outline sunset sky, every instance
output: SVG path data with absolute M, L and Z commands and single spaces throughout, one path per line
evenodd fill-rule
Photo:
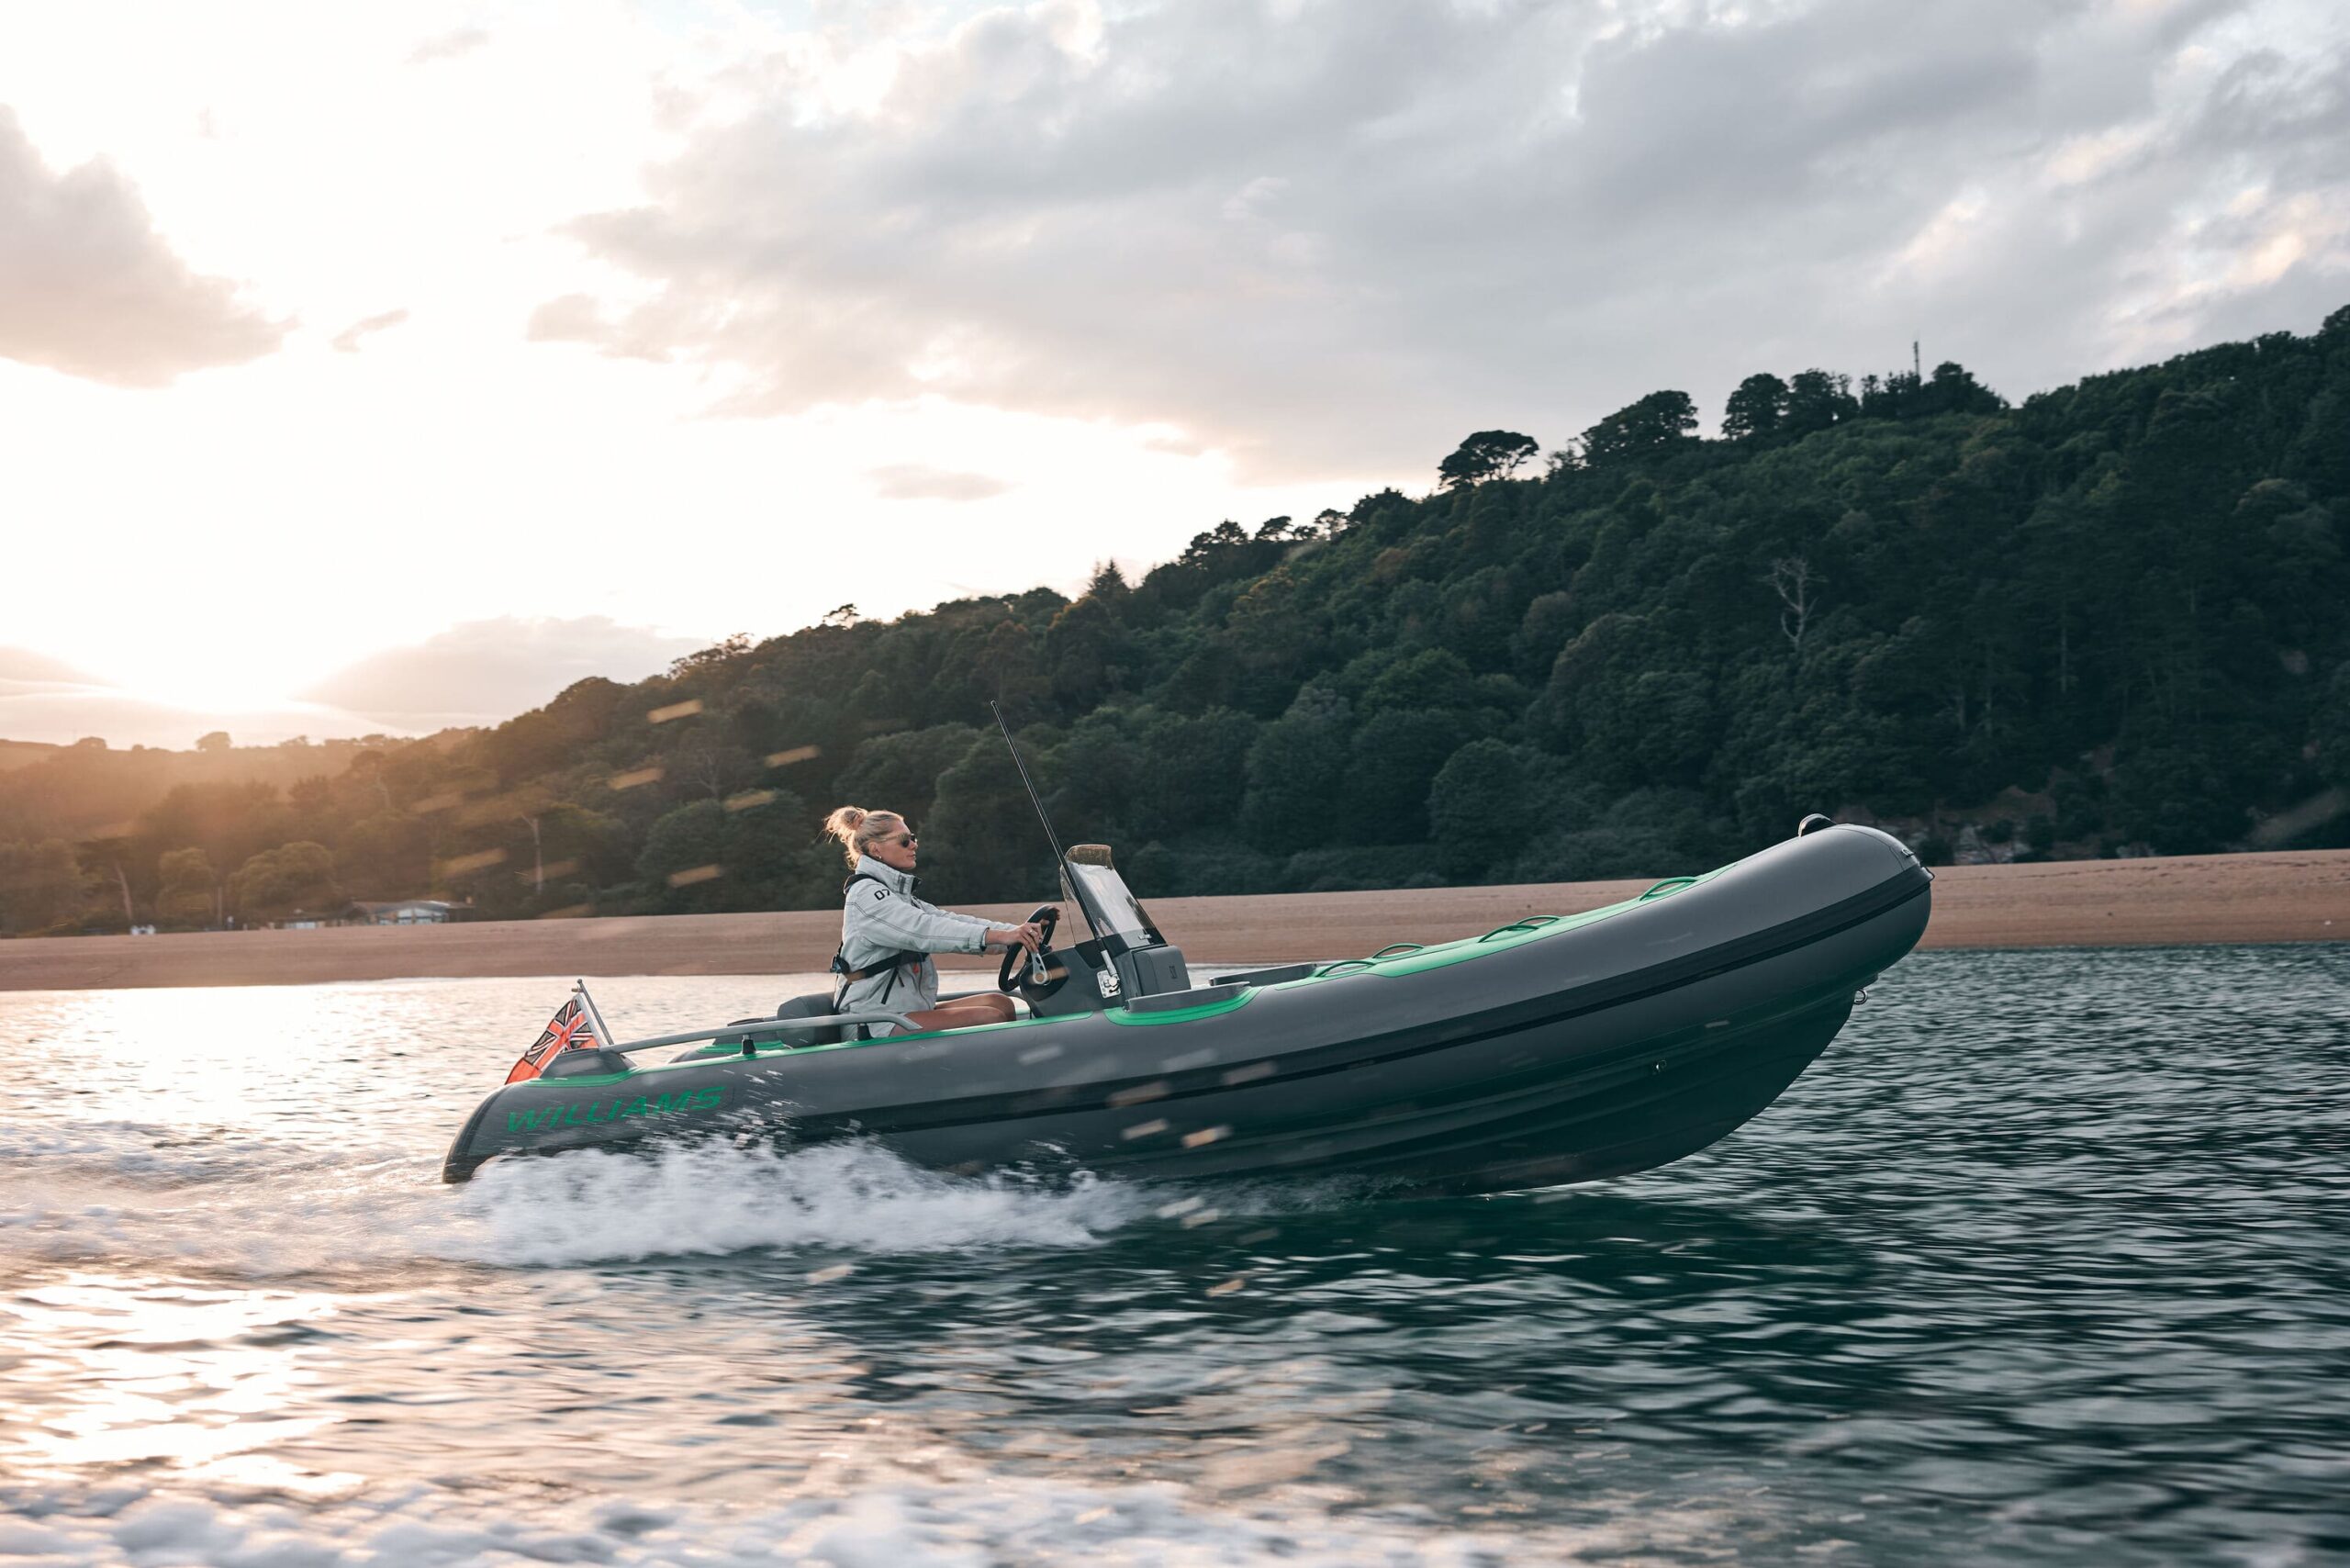
M 2350 299 L 2350 17 L 2336 0 L 1756 0 L 1731 4 L 1255 0 L 1132 5 L 550 3 L 19 6 L 0 10 L 0 738 L 185 745 L 218 723 L 249 742 L 496 720 L 590 672 L 633 678 L 731 632 L 789 632 L 848 601 L 873 616 L 1164 559 L 1220 519 L 1311 514 L 1390 483 L 1418 492 L 1462 434 L 1498 424 L 1557 446 L 1611 409 L 1663 386 L 1689 390 L 1707 415 L 1751 371 L 1872 370 L 1955 357 L 2009 398 L 2210 342 L 2315 325 Z

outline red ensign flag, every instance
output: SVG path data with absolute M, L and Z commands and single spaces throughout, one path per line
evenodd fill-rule
M 505 1081 L 509 1084 L 539 1076 L 545 1060 L 557 1051 L 574 1047 L 586 1048 L 596 1044 L 579 998 L 574 997 L 554 1014 L 541 1036 L 515 1063 Z

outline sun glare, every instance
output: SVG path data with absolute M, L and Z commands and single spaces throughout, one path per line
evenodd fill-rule
M 293 700 L 293 688 L 307 677 L 315 679 L 315 672 L 291 671 L 285 660 L 267 656 L 260 651 L 223 650 L 225 656 L 192 657 L 184 660 L 141 661 L 137 666 L 104 671 L 133 695 L 164 705 L 206 713 L 229 713 L 284 707 Z

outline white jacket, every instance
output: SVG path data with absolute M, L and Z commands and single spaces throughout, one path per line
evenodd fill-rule
M 892 951 L 981 953 L 986 933 L 1002 923 L 941 909 L 913 896 L 916 877 L 861 856 L 852 876 L 875 879 L 852 879 L 845 891 L 841 958 L 851 970 L 870 970 Z M 842 1012 L 878 1010 L 908 1013 L 935 1006 L 940 984 L 934 962 L 926 957 L 919 962 L 867 973 L 862 980 L 836 982 L 834 1010 Z M 897 1032 L 892 1025 L 878 1024 L 865 1031 L 874 1037 Z

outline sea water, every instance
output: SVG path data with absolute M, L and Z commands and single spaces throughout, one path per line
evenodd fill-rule
M 449 1137 L 566 994 L 565 980 L 0 994 L 0 1563 L 830 1562 L 834 1564 L 1507 1562 L 2312 1563 L 2350 1556 L 2350 947 L 1918 955 L 1879 982 L 1836 1045 L 1762 1117 L 1710 1150 L 1640 1177 L 1530 1195 L 1383 1203 L 1310 1181 L 1236 1188 L 930 1174 L 869 1147 L 699 1146 L 650 1159 L 590 1153 L 493 1165 L 462 1189 L 436 1180 Z M 812 980 L 604 980 L 596 990 L 616 1029 L 647 1035 L 750 1014 Z

